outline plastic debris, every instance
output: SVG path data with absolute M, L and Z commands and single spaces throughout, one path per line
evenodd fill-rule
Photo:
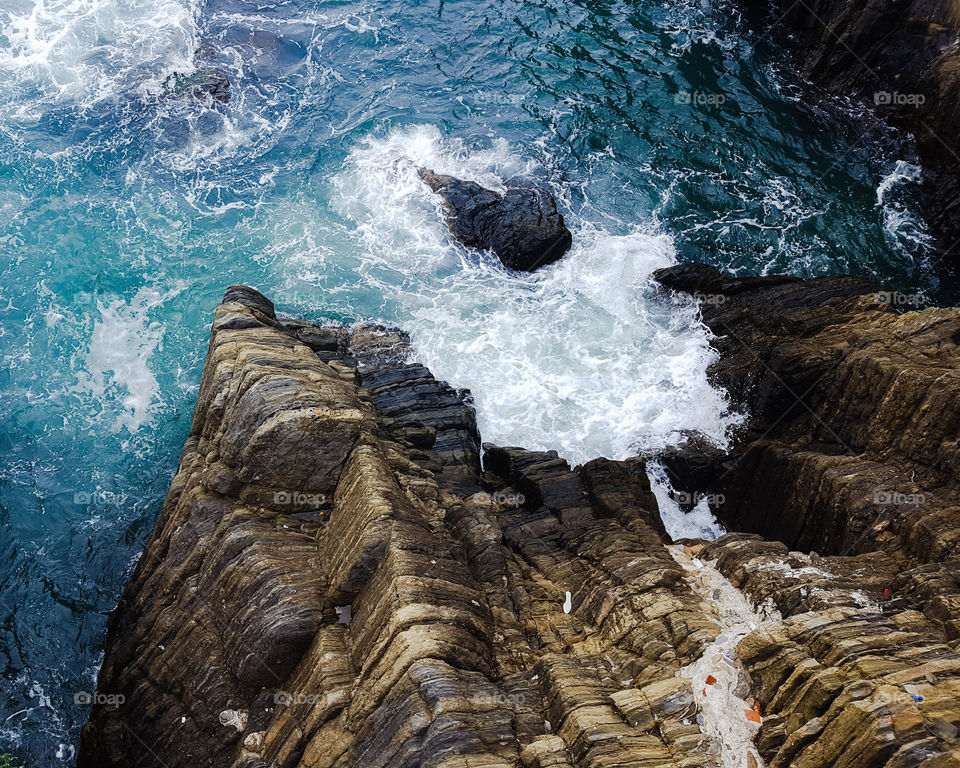
M 565 601 L 563 605 L 563 610 L 565 614 L 569 614 L 572 609 L 572 596 L 570 591 L 566 591 L 566 596 Z
M 751 709 L 743 710 L 748 721 L 758 723 L 762 723 L 762 719 L 761 715 L 757 712 Z
M 711 686 L 715 685 L 717 681 L 715 677 L 712 675 L 708 675 L 706 679 L 706 684 Z

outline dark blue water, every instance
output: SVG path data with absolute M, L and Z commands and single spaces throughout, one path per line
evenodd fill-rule
M 694 307 L 655 298 L 647 277 L 657 267 L 693 258 L 743 272 L 860 273 L 931 291 L 923 224 L 916 210 L 916 174 L 897 137 L 839 102 L 824 102 L 798 79 L 780 44 L 751 30 L 729 2 L 367 2 L 124 0 L 14 0 L 0 9 L 0 352 L 0 452 L 0 746 L 38 767 L 69 764 L 99 663 L 107 619 L 152 527 L 189 427 L 211 314 L 227 283 L 247 281 L 275 298 L 281 311 L 326 321 L 380 320 L 410 329 L 422 358 L 440 375 L 474 391 L 486 440 L 558 449 L 574 461 L 666 445 L 693 429 L 719 440 L 736 417 L 704 379 L 711 353 Z M 418 163 L 494 185 L 515 174 L 537 177 L 555 191 L 577 241 L 568 259 L 534 276 L 510 276 L 493 260 L 449 243 L 433 199 L 415 177 Z M 232 83 L 227 104 L 191 94 L 194 86 L 223 74 Z

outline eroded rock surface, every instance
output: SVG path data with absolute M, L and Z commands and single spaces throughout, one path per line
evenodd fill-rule
M 686 265 L 658 272 L 658 280 L 667 287 L 686 292 L 701 301 L 704 321 L 717 336 L 713 344 L 721 355 L 709 374 L 750 417 L 731 454 L 692 445 L 664 457 L 674 481 L 682 490 L 712 494 L 724 501 L 714 505 L 716 514 L 731 529 L 755 532 L 797 548 L 832 555 L 884 550 L 904 568 L 957 558 L 960 544 L 960 310 L 946 307 L 902 313 L 897 295 L 861 278 L 836 276 L 803 281 L 784 277 L 732 279 L 704 265 Z
M 464 397 L 409 360 L 404 335 L 379 328 L 329 328 L 277 319 L 269 301 L 251 289 L 233 286 L 217 310 L 193 426 L 161 517 L 111 623 L 98 692 L 123 696 L 122 705 L 96 705 L 83 734 L 78 767 L 211 765 L 237 768 L 351 766 L 689 767 L 723 765 L 723 730 L 703 715 L 710 663 L 733 663 L 742 671 L 730 712 L 759 737 L 755 745 L 736 744 L 737 765 L 851 766 L 955 766 L 959 720 L 956 603 L 944 585 L 956 584 L 957 568 L 943 561 L 904 571 L 888 553 L 819 559 L 755 537 L 732 534 L 710 545 L 688 541 L 670 548 L 641 461 L 596 460 L 574 470 L 554 453 L 486 446 L 483 469 L 473 412 Z M 713 563 L 763 614 L 736 646 L 740 659 L 704 657 L 722 645 L 731 620 L 717 594 Z
M 466 246 L 493 250 L 504 265 L 514 270 L 531 271 L 559 260 L 572 245 L 572 235 L 566 226 L 553 197 L 545 189 L 517 181 L 509 181 L 503 194 L 482 187 L 478 184 L 423 169 L 420 173 L 422 179 L 443 201 L 448 227 L 455 238 Z

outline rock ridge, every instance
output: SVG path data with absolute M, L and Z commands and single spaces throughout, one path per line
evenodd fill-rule
M 886 550 L 815 558 L 753 534 L 731 533 L 714 542 L 671 542 L 660 519 L 643 460 L 595 460 L 573 469 L 555 453 L 486 445 L 482 450 L 470 401 L 412 361 L 404 334 L 376 327 L 339 328 L 279 319 L 270 301 L 249 287 L 231 286 L 217 309 L 191 432 L 157 525 L 111 621 L 97 691 L 120 695 L 121 704 L 96 704 L 81 739 L 78 768 L 211 765 L 237 768 L 349 766 L 523 766 L 529 768 L 660 766 L 960 766 L 960 655 L 956 595 L 958 564 L 932 560 L 907 570 Z M 758 610 L 755 623 L 740 630 L 715 586 L 720 578 Z M 756 741 L 733 737 L 716 708 Z M 730 669 L 716 680 L 705 669 Z

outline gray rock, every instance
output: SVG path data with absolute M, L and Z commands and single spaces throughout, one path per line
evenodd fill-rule
M 492 250 L 506 267 L 521 271 L 531 271 L 560 259 L 572 245 L 572 236 L 557 208 L 556 201 L 548 192 L 537 186 L 516 181 L 508 182 L 508 188 L 503 195 L 472 182 L 422 169 L 420 174 L 425 183 L 443 199 L 450 231 L 457 240 L 467 246 Z

